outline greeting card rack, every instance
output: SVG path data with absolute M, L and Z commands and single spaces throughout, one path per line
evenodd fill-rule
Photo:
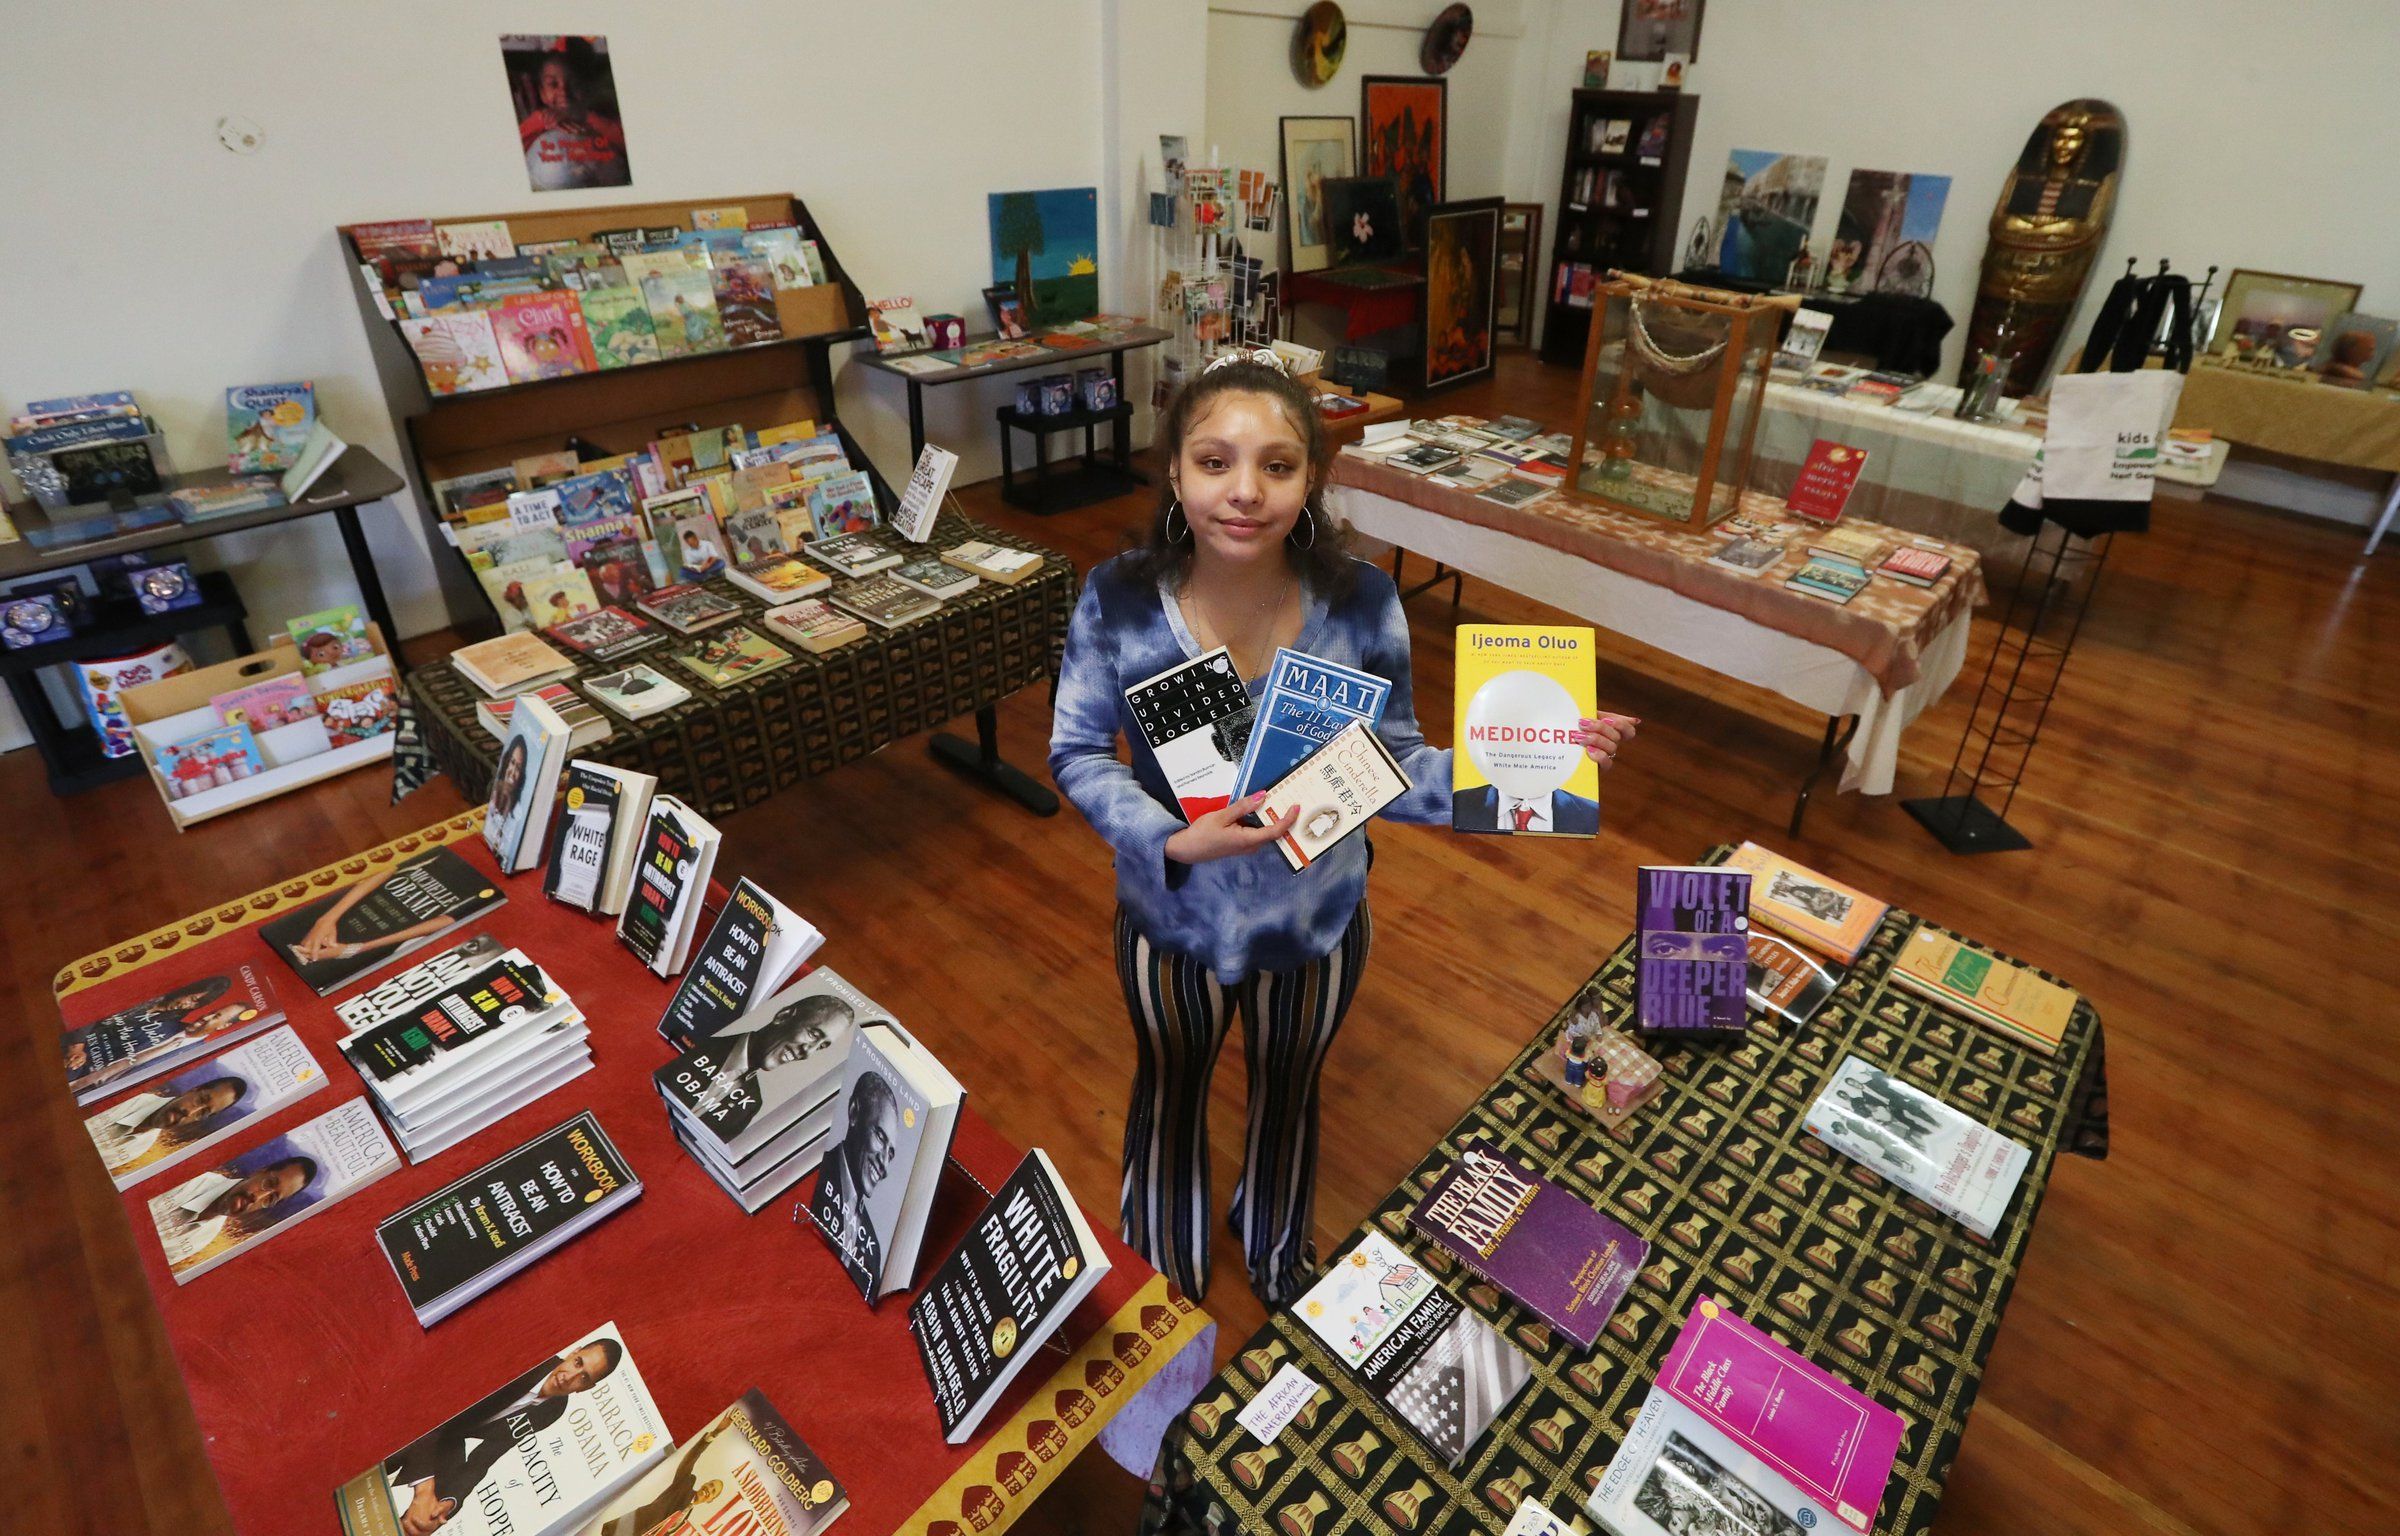
M 337 230 L 394 428 L 407 449 L 403 466 L 432 547 L 445 546 L 432 484 L 573 446 L 587 457 L 631 452 L 672 431 L 729 425 L 762 426 L 810 418 L 841 434 L 852 463 L 866 470 L 885 499 L 889 490 L 836 419 L 830 347 L 867 336 L 865 300 L 821 227 L 796 195 L 774 194 L 434 217 L 435 224 L 504 219 L 517 243 L 588 237 L 605 230 L 688 225 L 693 208 L 741 206 L 751 224 L 789 221 L 819 246 L 829 281 L 777 293 L 783 339 L 574 376 L 454 395 L 434 395 L 396 321 L 386 318 L 347 227 Z M 463 557 L 434 561 L 451 626 L 473 636 L 495 631 L 497 621 Z

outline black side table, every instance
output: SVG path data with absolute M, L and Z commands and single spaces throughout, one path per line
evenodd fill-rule
M 995 413 L 1000 429 L 1002 463 L 1001 496 L 1012 505 L 1043 516 L 1110 498 L 1148 481 L 1130 466 L 1128 437 L 1133 407 L 1123 400 L 1105 409 L 1082 409 L 1051 415 L 1023 412 L 1012 406 L 998 407 Z M 1080 465 L 1055 476 L 1048 442 L 1053 435 L 1081 427 L 1084 439 Z M 1020 483 L 1016 473 L 1012 429 L 1029 434 L 1034 444 L 1034 466 L 1029 482 Z M 1112 458 L 1103 462 L 1096 445 L 1096 430 L 1101 423 L 1112 423 Z

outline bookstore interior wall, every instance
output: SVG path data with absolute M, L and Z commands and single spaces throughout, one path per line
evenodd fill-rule
M 336 242 L 337 223 L 780 190 L 804 197 L 869 295 L 909 293 L 931 308 L 975 311 L 988 276 L 986 191 L 1102 182 L 1102 0 L 1029 0 L 1000 8 L 914 2 L 794 9 L 752 0 L 665 9 L 627 2 L 519 8 L 506 27 L 600 33 L 609 38 L 634 179 L 629 187 L 532 194 L 515 142 L 494 17 L 478 7 L 433 8 L 412 20 L 406 50 L 348 9 L 269 0 L 233 30 L 206 8 L 28 8 L 15 18 L 10 50 L 19 58 L 110 58 L 108 70 L 23 70 L 0 99 L 5 142 L 47 149 L 12 158 L 10 217 L 0 221 L 0 332 L 10 337 L 8 387 L 19 399 L 133 385 L 162 425 L 179 468 L 223 458 L 225 387 L 264 379 L 313 378 L 326 420 L 386 464 L 402 461 Z M 356 599 L 336 531 L 310 523 L 210 542 L 256 614 L 301 613 Z M 408 512 L 363 519 L 403 635 L 446 622 L 417 517 Z M 909 457 L 903 392 L 854 368 L 839 371 L 841 416 L 885 473 L 904 481 Z M 962 454 L 965 480 L 997 473 L 989 400 L 972 388 L 933 393 L 927 429 Z M 246 155 L 219 142 L 220 118 L 256 126 L 262 142 Z M 0 699 L 0 749 L 28 739 L 10 704 Z M 1174 110 L 1172 93 L 1155 90 L 1132 110 Z M 1125 27 L 1123 53 L 1153 45 L 1143 28 Z

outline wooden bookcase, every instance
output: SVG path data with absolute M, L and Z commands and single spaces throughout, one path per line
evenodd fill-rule
M 829 282 L 777 294 L 784 339 L 593 373 L 456 395 L 434 395 L 396 321 L 384 317 L 347 226 L 338 231 L 388 407 L 407 450 L 403 467 L 427 531 L 450 622 L 471 636 L 497 631 L 497 618 L 461 555 L 446 552 L 432 484 L 577 444 L 603 455 L 631 452 L 673 430 L 741 424 L 755 428 L 810 417 L 840 434 L 853 464 L 866 471 L 887 504 L 890 490 L 836 419 L 830 347 L 867 336 L 865 300 L 803 202 L 789 193 L 559 209 L 434 216 L 435 224 L 505 218 L 517 243 L 586 237 L 598 231 L 639 226 L 688 226 L 693 208 L 741 205 L 751 222 L 791 221 L 819 247 Z
M 1558 296 L 1558 275 L 1577 263 L 1603 273 L 1611 269 L 1665 277 L 1677 270 L 1683 197 L 1700 99 L 1683 92 L 1638 92 L 1577 89 L 1573 94 L 1549 273 L 1550 289 L 1539 356 L 1546 362 L 1578 367 L 1583 361 L 1593 310 L 1568 304 Z M 1612 117 L 1632 124 L 1623 152 L 1601 152 L 1599 125 Z M 1661 154 L 1645 157 L 1638 151 L 1650 123 L 1666 119 L 1666 142 Z M 1617 205 L 1608 206 L 1603 194 L 1612 172 L 1619 179 Z

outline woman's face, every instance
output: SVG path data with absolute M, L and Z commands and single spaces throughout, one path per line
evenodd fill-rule
M 1216 560 L 1241 563 L 1277 557 L 1301 514 L 1308 491 L 1309 469 L 1304 441 L 1279 404 L 1267 395 L 1236 391 L 1216 398 L 1189 427 L 1172 478 L 1200 554 Z

